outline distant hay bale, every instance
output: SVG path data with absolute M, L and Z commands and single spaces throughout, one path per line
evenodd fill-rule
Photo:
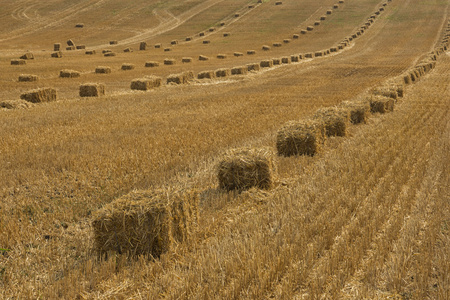
M 284 64 L 290 64 L 291 62 L 291 58 L 289 57 L 282 57 L 281 59 L 281 63 Z
M 159 62 L 154 61 L 150 61 L 145 63 L 145 67 L 157 67 L 159 66 Z
M 54 46 L 54 50 L 52 51 L 60 51 L 61 49 L 61 44 L 59 43 L 55 43 Z
M 82 50 L 86 49 L 86 46 L 84 45 L 77 45 L 76 48 L 78 50 Z
M 103 49 L 102 52 L 102 54 L 110 53 L 113 51 L 109 49 Z
M 238 17 L 240 17 L 240 15 L 241 14 L 237 13 L 233 16 L 237 18 Z
M 275 5 L 282 5 L 282 1 L 277 1 L 276 0 Z
M 210 40 L 203 40 L 202 43 L 205 44 L 210 44 Z
M 280 43 L 276 42 L 272 44 L 274 45 L 272 46 L 276 47 L 280 47 L 283 45 Z
M 314 26 L 318 26 L 322 23 L 319 21 L 315 21 L 314 24 Z
M 337 52 L 338 50 L 338 48 L 336 47 L 332 47 L 328 50 L 333 53 L 333 52 Z
M 372 94 L 391 98 L 395 100 L 397 100 L 398 94 L 396 89 L 391 88 L 388 86 L 384 86 L 382 87 L 378 87 L 372 90 Z
M 68 39 L 70 40 L 66 40 L 68 41 L 66 42 L 69 47 L 75 47 L 75 45 L 73 41 L 74 40 Z
M 51 53 L 51 57 L 54 58 L 61 58 L 62 56 L 62 52 L 60 51 L 55 52 Z
M 122 63 L 121 70 L 127 71 L 125 70 L 131 70 L 135 69 L 135 65 L 133 64 L 128 63 L 124 63 L 123 65 Z
M 325 16 L 321 16 L 320 19 L 322 21 L 326 20 L 327 17 Z
M 307 29 L 305 30 L 309 31 L 313 31 L 314 29 L 315 28 L 311 26 L 307 26 Z
M 221 26 L 225 26 L 225 22 L 221 22 L 219 25 Z
M 323 56 L 323 52 L 321 51 L 317 51 L 319 52 L 315 52 L 314 56 L 317 57 L 319 57 Z
M 194 40 L 193 39 L 193 37 L 186 37 L 185 40 L 186 42 Z
M 372 96 L 369 98 L 371 110 L 372 113 L 384 113 L 389 112 L 394 110 L 394 99 L 393 99 L 389 97 L 379 96 Z
M 347 131 L 350 120 L 350 114 L 347 110 L 343 110 L 337 107 L 329 107 L 323 108 L 317 110 L 313 117 L 316 120 L 324 125 L 325 131 L 326 136 L 340 136 L 342 137 L 347 135 Z
M 163 254 L 171 249 L 174 244 L 187 241 L 197 229 L 199 216 L 198 211 L 199 197 L 197 192 L 193 190 L 177 190 L 173 191 L 165 190 L 155 191 L 134 191 L 110 203 L 95 213 L 92 223 L 95 249 L 99 255 L 104 255 L 110 252 L 116 252 L 134 258 L 141 255 L 153 258 L 158 258 Z
M 226 59 L 227 57 L 227 55 L 225 54 L 218 54 L 217 57 L 219 59 Z
M 273 65 L 280 65 L 281 63 L 281 59 L 279 58 L 274 58 L 272 59 Z
M 204 32 L 200 32 L 199 35 L 201 37 L 205 36 L 205 33 Z
M 261 50 L 268 51 L 272 48 L 271 47 L 267 45 L 263 45 L 262 48 L 263 49 Z
M 307 34 L 307 30 L 304 29 L 299 32 L 302 34 Z
M 215 71 L 215 76 L 219 78 L 220 77 L 227 77 L 231 75 L 231 70 L 227 68 L 222 68 Z
M 305 56 L 305 58 L 313 58 L 314 54 L 312 53 L 306 53 Z
M 152 89 L 161 86 L 162 79 L 160 77 L 154 76 L 148 76 L 146 77 L 132 80 L 130 88 L 133 90 L 144 90 L 144 91 Z
M 299 39 L 299 35 L 297 34 L 293 34 L 293 37 L 291 38 L 295 39 Z
M 339 105 L 342 110 L 347 111 L 347 112 L 350 116 L 350 121 L 353 125 L 354 124 L 366 123 L 370 115 L 370 103 L 366 101 L 345 101 L 347 102 L 343 102 Z
M 88 83 L 80 85 L 79 92 L 80 97 L 99 97 L 105 95 L 105 87 L 103 84 L 95 83 Z
M 129 47 L 128 47 L 124 49 L 123 52 L 128 53 L 133 52 L 133 49 Z
M 254 187 L 262 189 L 269 189 L 273 186 L 276 169 L 275 155 L 270 148 L 243 148 L 230 150 L 225 153 L 217 166 L 217 175 L 220 188 L 227 190 L 246 190 Z
M 291 121 L 287 123 L 278 131 L 277 136 L 276 145 L 278 153 L 281 156 L 308 155 L 313 156 L 321 151 L 324 141 L 324 129 L 323 124 L 314 120 L 302 120 L 300 121 Z
M 214 79 L 215 77 L 215 72 L 213 71 L 203 71 L 199 73 L 198 72 L 197 78 L 200 79 Z
M 254 50 L 247 50 L 247 55 L 255 55 L 256 53 L 256 51 Z
M 290 60 L 291 58 L 291 62 L 299 62 L 300 58 L 299 55 L 291 55 Z
M 404 75 L 403 78 L 405 84 L 411 84 L 412 82 L 411 77 L 408 73 L 408 75 Z
M 118 41 L 117 40 L 113 40 L 108 43 L 111 45 L 117 45 L 118 43 Z
M 26 101 L 24 100 L 5 100 L 1 101 L 0 99 L 0 110 L 3 109 L 27 109 L 34 106 L 34 104 Z
M 154 47 L 155 48 L 161 48 L 162 46 L 162 44 L 158 43 L 159 44 L 155 44 Z
M 256 72 L 260 70 L 260 64 L 256 63 L 250 63 L 252 64 L 247 64 L 247 69 L 248 71 L 252 71 Z
M 248 5 L 248 8 L 251 9 L 255 7 L 254 5 Z
M 33 103 L 38 103 L 56 101 L 57 97 L 57 93 L 55 89 L 51 88 L 39 88 L 41 89 L 37 89 L 21 94 L 20 99 Z
M 116 56 L 116 53 L 112 52 L 107 52 L 109 53 L 105 53 L 104 56 L 107 57 L 111 57 Z
M 167 84 L 185 84 L 194 79 L 194 73 L 191 71 L 187 71 L 189 72 L 185 72 L 176 74 L 172 74 L 168 76 L 166 80 Z
M 84 28 L 84 24 L 83 23 L 79 23 L 74 26 L 77 28 Z
M 64 69 L 65 70 L 61 70 L 60 73 L 59 77 L 62 78 L 77 78 L 81 76 L 80 72 L 74 70 Z
M 20 75 L 19 76 L 18 81 L 21 82 L 34 82 L 39 80 L 39 77 L 36 75 L 26 74 L 22 74 Z
M 302 54 L 298 54 L 298 56 L 300 60 L 304 58 L 304 55 Z
M 214 27 L 212 27 L 207 30 L 210 32 L 212 32 L 216 30 L 216 28 Z
M 178 40 L 173 40 L 169 43 L 172 45 L 177 45 L 178 44 Z
M 244 55 L 243 53 L 239 52 L 235 52 L 232 54 L 236 57 L 240 57 Z
M 291 42 L 291 39 L 285 39 L 284 38 L 283 43 L 287 44 Z
M 172 49 L 169 47 L 165 48 L 164 47 L 164 52 L 170 52 Z
M 174 65 L 176 64 L 176 60 L 174 59 L 164 59 L 164 65 Z
M 229 33 L 223 33 L 223 37 L 228 37 L 232 34 Z
M 142 51 L 146 50 L 147 46 L 147 43 L 145 42 L 141 42 L 139 48 L 140 51 Z
M 339 7 L 339 5 L 338 4 L 334 4 L 333 7 L 333 9 L 338 9 Z
M 34 59 L 34 55 L 32 53 L 28 52 L 28 53 L 23 54 L 25 55 L 20 56 L 20 59 L 26 60 L 30 60 Z
M 95 69 L 95 73 L 100 74 L 109 74 L 111 73 L 111 69 L 110 67 L 100 66 Z
M 68 51 L 71 51 L 76 50 L 76 47 L 74 46 L 70 46 L 66 47 L 67 52 Z
M 345 45 L 344 47 L 344 44 L 340 44 L 340 46 L 339 44 L 337 48 L 340 50 L 344 49 Z
M 332 10 L 327 10 L 326 14 L 329 15 L 333 14 L 332 13 Z
M 182 59 L 182 63 L 190 63 L 194 60 L 190 57 L 183 57 Z
M 240 67 L 235 67 L 231 69 L 231 74 L 234 75 L 246 75 L 248 73 L 248 69 L 247 66 L 238 66 Z
M 199 56 L 198 60 L 201 61 L 208 61 L 209 59 L 209 57 L 203 55 L 199 55 Z
M 96 54 L 96 51 L 94 50 L 88 50 L 84 53 L 87 55 L 92 55 Z
M 273 67 L 273 60 L 262 60 L 260 63 L 260 67 L 263 68 L 268 68 Z

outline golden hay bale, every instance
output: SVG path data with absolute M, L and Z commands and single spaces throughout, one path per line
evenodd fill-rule
M 215 77 L 215 72 L 213 71 L 203 71 L 199 73 L 198 72 L 197 78 L 200 79 L 214 79 Z
M 133 49 L 129 47 L 127 49 L 126 47 L 123 51 L 123 52 L 128 53 L 133 52 Z
M 164 52 L 170 52 L 172 49 L 169 47 L 165 48 L 164 47 Z
M 293 34 L 293 37 L 291 38 L 295 39 L 299 39 L 299 35 L 297 34 Z
M 225 25 L 225 22 L 222 22 L 218 25 L 223 26 Z
M 260 148 L 256 149 L 252 148 L 243 148 L 230 150 L 225 153 L 217 166 L 217 175 L 220 188 L 227 190 L 246 190 L 255 187 L 263 189 L 269 189 L 273 186 L 274 180 L 274 175 L 276 172 L 275 156 L 271 148 Z
M 124 63 L 123 65 L 122 63 L 121 70 L 131 70 L 135 69 L 135 65 L 133 64 L 128 63 Z
M 212 32 L 216 30 L 216 28 L 214 27 L 212 27 L 207 30 L 210 32 Z
M 62 70 L 61 69 L 59 77 L 62 78 L 77 78 L 81 76 L 80 72 L 72 70 L 66 69 Z
M 113 40 L 108 43 L 111 45 L 117 45 L 118 43 L 118 41 L 117 40 Z
M 333 7 L 333 9 L 338 9 L 339 7 L 339 5 L 338 4 L 334 4 Z
M 222 68 L 215 71 L 215 76 L 218 77 L 227 77 L 231 75 L 231 70 L 226 68 Z
M 237 18 L 238 17 L 240 17 L 240 15 L 241 14 L 237 13 L 233 16 Z
M 282 5 L 282 1 L 277 1 L 276 0 L 275 5 Z
M 300 59 L 299 55 L 291 55 L 290 59 L 292 63 L 293 62 L 299 62 Z
M 305 58 L 313 58 L 314 54 L 312 53 L 306 53 L 305 56 Z
M 155 48 L 161 48 L 162 46 L 162 44 L 158 43 L 159 44 L 155 44 L 154 47 Z
M 80 85 L 79 92 L 80 97 L 97 97 L 105 95 L 105 87 L 103 84 L 95 83 L 88 83 Z
M 229 33 L 223 33 L 223 37 L 228 37 L 232 34 Z
M 54 46 L 54 51 L 60 51 L 61 47 L 61 44 L 59 43 L 55 43 Z
M 332 13 L 332 10 L 327 10 L 326 14 L 329 15 L 333 14 Z
M 94 50 L 88 50 L 84 53 L 87 55 L 92 55 L 96 54 L 96 51 Z
M 336 47 L 332 47 L 328 50 L 331 52 L 337 52 L 338 50 L 338 48 Z
M 263 49 L 261 50 L 268 51 L 272 48 L 271 47 L 267 45 L 263 45 L 262 48 Z
M 107 57 L 111 57 L 116 56 L 116 53 L 112 52 L 108 52 L 110 53 L 105 53 L 104 56 Z
M 111 73 L 111 69 L 110 67 L 100 66 L 95 69 L 95 73 L 100 74 L 109 74 Z
M 412 82 L 411 77 L 408 73 L 408 75 L 404 75 L 403 78 L 405 84 L 411 84 Z
M 70 46 L 66 47 L 67 52 L 68 51 L 71 51 L 76 50 L 76 47 L 74 46 Z
M 172 45 L 177 45 L 178 44 L 178 40 L 173 40 L 169 43 Z
M 210 44 L 210 40 L 203 40 L 202 43 L 205 44 Z
M 56 51 L 58 52 L 53 52 L 51 55 L 51 57 L 56 58 L 61 58 L 62 56 L 62 52 L 60 51 Z
M 77 45 L 76 48 L 78 50 L 82 50 L 86 49 L 86 46 L 84 45 Z
M 227 57 L 227 55 L 225 54 L 218 54 L 217 57 L 219 59 L 226 59 Z
M 22 74 L 20 75 L 19 76 L 18 81 L 21 82 L 34 82 L 39 80 L 39 77 L 36 75 L 26 74 Z
M 166 80 L 167 84 L 185 84 L 194 79 L 194 74 L 192 71 L 188 71 L 186 72 L 185 72 L 177 74 L 172 74 L 168 76 Z
M 393 89 L 388 86 L 381 86 L 383 87 L 378 87 L 372 90 L 372 94 L 391 98 L 395 100 L 397 100 L 398 96 L 397 91 L 396 89 Z
M 20 59 L 29 60 L 34 59 L 34 55 L 32 53 L 28 52 L 29 53 L 26 53 L 20 57 Z
M 255 72 L 260 70 L 260 64 L 256 63 L 250 63 L 252 64 L 247 64 L 247 70 L 250 71 L 255 71 Z
M 338 3 L 342 4 L 343 2 L 344 4 L 344 0 L 339 0 Z
M 291 62 L 291 58 L 289 57 L 282 57 L 281 59 L 281 63 L 284 64 L 290 64 Z
M 314 27 L 312 26 L 307 26 L 306 30 L 309 31 L 313 31 L 314 29 Z
M 143 41 L 144 42 L 140 42 L 139 50 L 142 51 L 146 50 L 147 47 L 147 43 Z
M 26 109 L 34 106 L 33 103 L 28 102 L 24 100 L 3 100 L 5 101 L 0 101 L 0 109 Z
M 193 37 L 187 37 L 186 36 L 185 41 L 189 42 L 187 41 L 192 41 L 193 39 Z
M 327 17 L 325 16 L 321 16 L 320 19 L 322 21 L 326 20 Z
M 314 56 L 317 57 L 319 57 L 323 56 L 323 52 L 321 51 L 317 51 L 319 52 L 315 52 Z
M 231 69 L 231 74 L 234 75 L 246 75 L 248 73 L 248 69 L 247 66 L 238 66 L 240 67 L 235 67 Z
M 318 26 L 322 23 L 319 21 L 315 21 L 314 24 L 314 26 Z
M 300 33 L 302 34 L 306 34 L 307 32 L 307 30 L 301 30 Z
M 280 65 L 281 63 L 281 59 L 279 58 L 274 58 L 272 59 L 273 65 Z
M 201 37 L 205 36 L 205 33 L 204 32 L 200 32 L 199 35 Z
M 254 50 L 248 50 L 247 53 L 247 55 L 255 55 L 256 53 L 256 51 Z
M 94 235 L 94 243 L 96 251 L 102 255 L 112 251 L 132 257 L 139 255 L 146 255 L 156 259 L 170 249 L 174 243 L 181 243 L 189 239 L 197 229 L 199 216 L 198 211 L 199 197 L 197 191 L 182 191 L 158 190 L 156 191 L 134 191 L 114 201 L 95 213 L 92 223 Z
M 45 102 L 56 101 L 57 97 L 57 93 L 55 89 L 51 88 L 41 88 L 39 89 L 33 90 L 26 93 L 21 94 L 20 99 L 33 103 L 38 103 Z
M 131 83 L 131 84 L 130 88 L 134 90 L 144 90 L 144 91 L 161 86 L 162 79 L 160 77 L 154 76 L 145 76 L 147 77 L 136 79 L 134 79 Z
M 83 23 L 79 23 L 74 26 L 77 28 L 84 28 L 84 24 Z
M 283 45 L 280 43 L 276 42 L 272 44 L 274 45 L 272 46 L 276 47 L 280 47 Z
M 394 109 L 394 99 L 387 97 L 376 95 L 374 95 L 369 98 L 371 110 L 372 113 L 384 113 L 395 110 Z
M 342 110 L 347 111 L 350 117 L 350 121 L 353 125 L 354 124 L 366 123 L 370 115 L 370 103 L 366 101 L 344 101 L 346 102 L 342 102 L 339 106 Z
M 285 39 L 284 38 L 283 43 L 287 44 L 291 42 L 291 39 Z
M 273 60 L 264 60 L 260 62 L 260 67 L 262 68 L 266 68 L 273 67 Z
M 198 60 L 201 61 L 208 61 L 209 59 L 209 57 L 203 55 L 199 55 L 199 56 Z
M 103 54 L 110 53 L 113 51 L 109 49 L 103 49 L 102 52 Z
M 159 62 L 153 61 L 149 61 L 151 62 L 146 62 L 145 65 L 145 67 L 157 67 L 159 66 Z
M 244 55 L 243 53 L 239 52 L 235 52 L 232 54 L 236 57 L 240 57 Z
M 190 63 L 194 60 L 190 57 L 183 57 L 182 59 L 182 63 Z
M 277 136 L 276 145 L 278 153 L 281 156 L 308 155 L 313 156 L 320 152 L 325 139 L 324 134 L 324 129 L 323 124 L 314 120 L 303 120 L 299 121 L 291 121 L 287 123 L 278 131 Z
M 75 45 L 73 41 L 74 40 L 68 39 L 70 40 L 66 40 L 68 41 L 66 42 L 69 47 L 72 46 L 74 47 Z
M 176 60 L 174 59 L 164 59 L 164 65 L 174 65 L 176 64 Z
M 254 5 L 248 5 L 248 8 L 251 9 L 255 7 Z
M 324 125 L 325 129 L 325 134 L 328 136 L 346 136 L 348 127 L 350 120 L 350 114 L 347 110 L 343 110 L 337 107 L 329 107 L 323 108 L 317 110 L 314 115 L 313 118 Z

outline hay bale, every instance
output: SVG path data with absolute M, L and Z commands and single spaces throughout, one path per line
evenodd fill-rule
M 105 87 L 103 84 L 95 83 L 88 83 L 80 85 L 79 92 L 80 97 L 99 97 L 105 95 Z
M 243 53 L 239 52 L 235 52 L 232 54 L 236 57 L 240 57 L 244 55 Z
M 96 51 L 94 50 L 88 50 L 84 53 L 87 55 L 92 55 L 96 54 Z
M 172 45 L 177 45 L 178 44 L 178 40 L 173 40 L 169 43 Z
M 223 33 L 223 37 L 228 37 L 232 34 L 229 33 Z
M 131 84 L 130 88 L 134 90 L 144 90 L 144 91 L 152 89 L 161 86 L 162 79 L 160 77 L 154 76 L 145 76 L 147 77 L 136 79 L 134 79 L 131 83 Z
M 151 62 L 146 62 L 145 65 L 145 67 L 157 67 L 159 66 L 159 62 L 153 61 L 149 61 Z
M 275 42 L 274 44 L 273 42 L 273 46 L 276 47 L 281 47 L 282 45 L 282 43 Z
M 327 17 L 325 16 L 321 16 L 320 19 L 322 21 L 326 20 Z
M 145 42 L 141 42 L 139 48 L 140 51 L 142 51 L 146 50 L 147 46 L 147 43 Z
M 314 29 L 314 27 L 312 26 L 307 26 L 306 30 L 309 31 L 313 31 Z
M 403 78 L 405 84 L 410 84 L 412 83 L 411 76 L 409 75 L 404 75 Z
M 226 59 L 227 57 L 227 55 L 225 54 L 218 54 L 217 57 L 219 59 Z
M 293 37 L 291 38 L 295 39 L 299 39 L 299 35 L 297 34 L 293 34 Z
M 81 76 L 80 72 L 72 70 L 66 69 L 62 70 L 61 69 L 59 77 L 62 78 L 77 78 Z
M 26 74 L 22 74 L 20 75 L 19 76 L 18 81 L 21 82 L 34 82 L 39 80 L 39 77 L 36 75 Z
M 313 118 L 324 125 L 325 131 L 326 136 L 340 136 L 342 137 L 347 135 L 347 130 L 350 120 L 350 113 L 337 107 L 328 107 L 326 108 L 322 108 L 316 111 Z
M 133 52 L 133 49 L 129 47 L 127 49 L 126 47 L 123 51 L 123 52 L 128 53 Z
M 332 53 L 339 51 L 338 50 L 338 48 L 336 47 L 332 47 L 328 50 Z
M 155 48 L 157 48 L 158 49 L 162 47 L 162 44 L 158 43 L 159 44 L 155 44 L 154 47 Z
M 221 22 L 219 25 L 221 26 L 225 26 L 225 22 Z
M 263 45 L 262 48 L 263 49 L 261 50 L 268 51 L 272 48 L 271 47 L 267 45 Z
M 109 49 L 103 49 L 102 52 L 103 54 L 110 53 L 113 51 Z
M 275 157 L 273 151 L 269 148 L 261 148 L 257 149 L 251 148 L 243 148 L 230 150 L 225 153 L 217 166 L 217 175 L 220 188 L 227 190 L 246 190 L 255 187 L 262 189 L 269 189 L 273 186 L 276 169 Z
M 314 26 L 318 26 L 322 23 L 319 21 L 315 21 L 314 24 Z
M 273 65 L 280 65 L 281 63 L 281 59 L 279 58 L 274 58 L 272 59 Z
M 194 60 L 190 57 L 183 57 L 182 59 L 182 63 L 190 63 Z
M 68 39 L 70 40 L 67 40 L 66 44 L 67 42 L 67 46 L 71 47 L 75 47 L 75 45 L 73 41 L 74 40 Z
M 235 67 L 231 69 L 231 74 L 234 75 L 246 75 L 248 73 L 248 69 L 247 66 L 238 66 L 240 67 Z
M 260 67 L 262 68 L 266 68 L 273 67 L 273 60 L 264 60 L 260 62 Z
M 199 55 L 199 56 L 198 60 L 201 61 L 208 61 L 209 59 L 209 57 L 203 55 Z
M 166 80 L 167 84 L 185 84 L 192 80 L 194 77 L 194 73 L 191 71 L 187 71 L 189 72 L 185 72 L 176 74 L 172 74 L 168 76 Z
M 109 53 L 105 53 L 104 56 L 107 57 L 111 57 L 116 56 L 116 53 L 112 52 L 107 52 Z
M 26 63 L 26 60 L 20 59 L 12 59 L 10 62 L 11 65 L 26 65 L 27 61 Z
M 207 30 L 210 32 L 212 32 L 216 30 L 216 28 L 214 27 L 212 27 Z
M 334 4 L 333 7 L 333 9 L 338 9 L 339 7 L 339 5 L 338 4 Z
M 282 1 L 277 1 L 276 0 L 275 5 L 282 5 Z
M 371 113 L 384 113 L 393 111 L 395 103 L 394 104 L 394 99 L 387 97 L 375 95 L 376 96 L 371 96 L 369 99 L 371 111 Z
M 236 18 L 240 17 L 240 15 L 241 14 L 237 13 L 233 16 Z
M 313 156 L 321 151 L 324 141 L 324 129 L 323 124 L 314 120 L 303 120 L 301 121 L 291 121 L 287 123 L 278 131 L 277 136 L 276 145 L 278 153 L 281 156 L 308 155 Z
M 117 40 L 113 40 L 108 43 L 111 45 L 117 45 L 118 43 L 118 41 Z
M 21 94 L 20 99 L 33 103 L 40 103 L 45 102 L 56 101 L 57 97 L 57 93 L 55 89 L 51 88 L 42 88 L 34 90 Z
M 204 32 L 200 32 L 199 35 L 201 37 L 205 36 L 205 33 Z
M 247 64 L 247 69 L 248 71 L 252 71 L 256 72 L 260 70 L 260 64 L 256 63 L 251 63 L 253 64 Z
M 397 90 L 392 88 L 388 86 L 384 86 L 382 87 L 378 87 L 372 90 L 372 94 L 391 98 L 395 100 L 397 100 L 398 96 Z
M 174 59 L 164 59 L 164 65 L 174 65 L 176 64 L 176 60 Z
M 77 28 L 84 28 L 84 24 L 83 23 L 79 23 L 74 26 Z
M 205 44 L 210 44 L 210 40 L 203 40 L 202 43 Z
M 307 30 L 304 30 L 304 29 L 299 32 L 302 34 L 307 34 Z
M 20 56 L 20 59 L 26 60 L 30 60 L 34 59 L 34 55 L 32 53 L 28 52 L 28 53 L 23 54 L 25 55 Z
M 71 51 L 76 50 L 76 47 L 74 46 L 70 46 L 66 47 L 67 52 L 68 51 Z
M 124 63 L 123 65 L 122 63 L 121 70 L 127 71 L 125 70 L 131 70 L 135 69 L 135 65 L 133 64 L 128 63 Z
M 291 62 L 291 58 L 289 57 L 282 57 L 281 59 L 281 63 L 284 64 L 290 64 Z
M 284 38 L 283 43 L 287 44 L 291 42 L 291 39 L 285 39 Z
M 61 49 L 61 44 L 59 43 L 55 43 L 54 46 L 54 50 L 52 51 L 60 51 Z
M 170 249 L 174 243 L 181 243 L 189 239 L 198 226 L 198 211 L 199 197 L 197 192 L 192 190 L 188 191 L 179 190 L 173 191 L 163 190 L 155 191 L 134 191 L 114 201 L 95 213 L 92 223 L 94 235 L 94 247 L 98 254 L 103 255 L 109 252 L 116 252 L 133 257 L 140 255 L 145 255 L 153 258 L 157 258 Z
M 300 58 L 299 55 L 291 55 L 290 60 L 291 58 L 291 62 L 299 62 Z
M 215 71 L 215 76 L 218 77 L 226 77 L 230 76 L 231 72 L 231 70 L 226 68 L 222 68 Z
M 95 73 L 100 74 L 109 74 L 111 73 L 111 69 L 110 67 L 100 66 L 95 69 Z
M 327 10 L 326 14 L 329 15 L 333 14 L 332 13 L 332 10 Z
M 312 53 L 306 53 L 305 56 L 305 58 L 313 58 L 314 54 Z
M 197 78 L 200 79 L 214 79 L 215 77 L 215 72 L 213 71 L 205 71 L 198 73 Z
M 339 106 L 340 108 L 348 113 L 350 117 L 350 121 L 353 125 L 354 124 L 366 123 L 370 115 L 370 103 L 366 101 L 344 101 L 346 102 L 342 102 Z
M 252 9 L 256 6 L 254 5 L 248 5 L 249 10 L 250 9 Z
M 255 55 L 256 53 L 256 51 L 254 50 L 247 50 L 247 55 Z
M 164 52 L 170 52 L 172 49 L 169 47 L 165 48 L 164 47 Z
M 27 109 L 34 106 L 33 104 L 24 100 L 3 100 L 5 101 L 0 101 L 0 109 Z
M 82 50 L 86 49 L 86 46 L 84 45 L 77 45 L 76 48 L 78 50 Z
M 58 52 L 53 52 L 51 55 L 52 58 L 61 58 L 62 56 L 62 52 L 60 51 L 56 51 Z
M 319 57 L 323 56 L 323 52 L 321 51 L 317 51 L 319 52 L 315 52 L 314 56 L 317 57 Z

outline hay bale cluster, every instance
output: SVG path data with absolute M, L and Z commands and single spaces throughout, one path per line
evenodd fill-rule
M 199 197 L 197 191 L 171 191 L 159 190 L 157 191 L 134 191 L 105 206 L 95 214 L 92 224 L 94 235 L 95 248 L 99 254 L 105 254 L 109 252 L 115 252 L 133 257 L 143 255 L 156 258 L 171 249 L 172 245 L 176 243 L 181 243 L 189 239 L 196 229 L 198 224 L 198 207 Z
M 136 79 L 134 79 L 131 83 L 131 89 L 136 90 L 144 90 L 144 91 L 152 89 L 161 86 L 162 79 L 160 77 L 154 76 L 145 76 L 147 77 Z
M 80 85 L 79 92 L 80 97 L 97 97 L 105 95 L 105 87 L 103 84 L 95 83 L 88 83 Z
M 313 156 L 321 151 L 324 141 L 324 127 L 322 123 L 315 120 L 303 120 L 299 121 L 291 121 L 287 123 L 278 131 L 276 145 L 278 153 L 281 156 L 308 155 Z
M 56 101 L 57 97 L 57 92 L 55 89 L 51 88 L 39 88 L 41 89 L 37 89 L 21 94 L 20 99 L 33 103 L 38 103 Z
M 217 166 L 217 175 L 220 188 L 227 190 L 246 190 L 255 187 L 263 189 L 268 189 L 272 187 L 274 182 L 274 176 L 276 172 L 275 156 L 273 152 L 270 148 L 261 148 L 257 149 L 251 148 L 243 148 L 241 149 L 236 149 L 226 152 Z

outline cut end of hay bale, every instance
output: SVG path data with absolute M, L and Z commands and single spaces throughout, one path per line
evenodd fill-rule
M 39 77 L 36 75 L 24 74 L 20 74 L 22 75 L 19 75 L 18 81 L 21 82 L 34 82 L 39 80 Z
M 111 73 L 111 68 L 109 67 L 100 66 L 95 69 L 95 73 L 100 74 L 107 74 Z
M 143 78 L 135 79 L 131 82 L 131 84 L 130 88 L 134 90 L 144 90 L 144 91 L 152 89 L 161 86 L 162 79 L 160 77 L 154 76 L 148 76 Z
M 61 44 L 59 43 L 55 43 L 54 46 L 54 51 L 60 51 L 61 47 Z
M 346 110 L 341 109 L 337 107 L 328 107 L 326 108 L 322 108 L 316 111 L 313 118 L 319 122 L 322 123 L 325 129 L 325 134 L 328 136 L 342 136 L 342 137 L 347 135 L 347 131 L 350 120 L 350 113 Z
M 66 70 L 61 70 L 60 73 L 59 77 L 64 78 L 76 78 L 80 77 L 80 72 L 72 70 L 64 69 Z
M 256 149 L 252 148 L 239 149 L 229 150 L 222 158 L 217 167 L 217 174 L 220 188 L 227 190 L 246 190 L 255 187 L 263 189 L 269 189 L 273 186 L 274 178 L 276 171 L 275 157 L 273 151 L 269 148 L 260 148 Z
M 19 97 L 23 100 L 33 103 L 38 103 L 56 101 L 57 97 L 57 93 L 55 89 L 51 88 L 41 88 L 39 89 L 33 90 L 26 93 L 24 93 Z
M 276 144 L 278 153 L 281 156 L 285 156 L 306 155 L 313 156 L 320 152 L 323 146 L 324 140 L 324 126 L 322 123 L 315 120 L 304 120 L 300 121 L 291 121 L 287 123 L 278 131 Z
M 189 239 L 198 226 L 198 204 L 199 200 L 198 193 L 194 191 L 171 191 L 160 190 L 156 191 L 134 191 L 114 201 L 95 213 L 92 223 L 94 234 L 94 242 L 95 248 L 100 255 L 109 252 L 116 252 L 133 257 L 144 255 L 156 258 L 170 249 L 174 243 L 181 243 Z
M 99 97 L 105 95 L 105 87 L 103 84 L 95 83 L 86 83 L 88 84 L 84 84 L 80 85 L 79 93 L 80 97 Z

